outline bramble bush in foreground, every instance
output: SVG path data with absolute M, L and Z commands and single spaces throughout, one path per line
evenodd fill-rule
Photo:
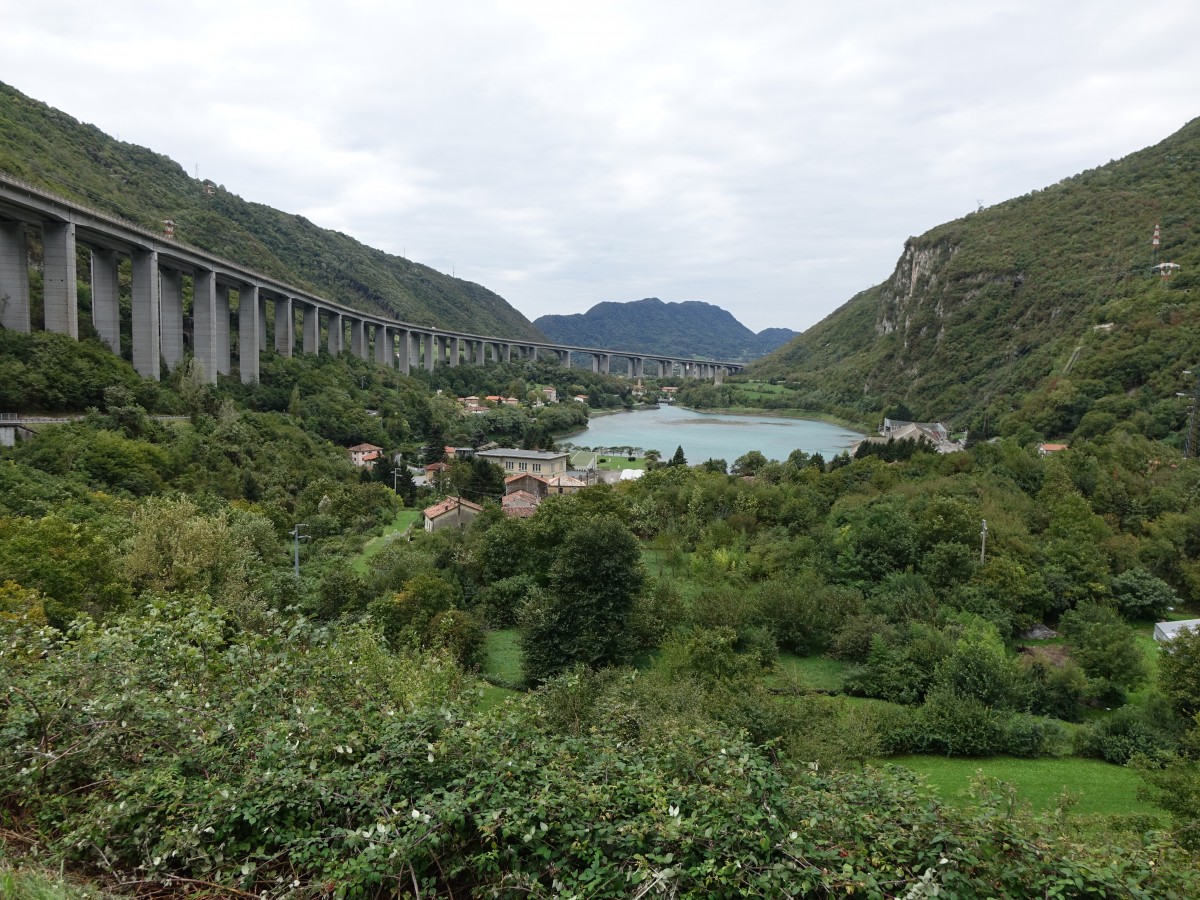
M 1185 857 L 1167 839 L 1148 836 L 1125 847 L 1076 846 L 1047 823 L 1014 810 L 1011 799 L 987 790 L 968 813 L 941 809 L 911 776 L 868 769 L 838 774 L 791 764 L 718 725 L 685 724 L 644 705 L 630 676 L 570 674 L 479 719 L 471 718 L 472 685 L 442 655 L 388 652 L 378 634 L 361 626 L 332 631 L 283 615 L 263 633 L 247 633 L 202 598 L 154 600 L 144 613 L 78 628 L 66 638 L 25 617 L 4 618 L 0 718 L 0 809 L 3 825 L 34 840 L 43 856 L 96 871 L 128 886 L 217 884 L 266 896 L 634 896 L 929 896 L 1079 896 L 1186 897 L 1200 887 Z M 569 726 L 560 715 L 572 678 L 592 696 Z

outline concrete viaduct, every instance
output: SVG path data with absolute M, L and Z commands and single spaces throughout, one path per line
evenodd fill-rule
M 132 364 L 143 377 L 158 380 L 162 364 L 171 370 L 185 360 L 183 278 L 192 282 L 192 352 L 210 383 L 234 370 L 230 329 L 237 329 L 236 369 L 244 384 L 259 380 L 260 353 L 269 347 L 267 307 L 272 306 L 273 350 L 288 358 L 295 352 L 317 353 L 323 342 L 330 354 L 350 353 L 409 374 L 413 369 L 466 363 L 484 364 L 544 356 L 570 367 L 572 353 L 590 356 L 592 372 L 609 373 L 613 358 L 628 360 L 629 377 L 643 377 L 648 362 L 662 374 L 721 380 L 725 374 L 742 370 L 742 364 L 650 355 L 638 352 L 570 346 L 471 334 L 401 322 L 347 307 L 112 216 L 88 208 L 0 173 L 0 327 L 23 332 L 31 331 L 27 238 L 31 228 L 40 230 L 44 249 L 44 329 L 78 338 L 77 248 L 90 250 L 92 321 L 101 340 L 119 354 L 121 345 L 117 270 L 122 256 L 131 259 Z M 231 323 L 231 298 L 237 294 L 236 326 Z

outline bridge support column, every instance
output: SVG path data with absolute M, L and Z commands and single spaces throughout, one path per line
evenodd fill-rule
M 431 333 L 427 333 L 423 335 L 424 355 L 424 366 L 427 371 L 433 371 L 435 365 L 437 354 L 437 346 L 438 342 L 436 336 Z
M 367 358 L 368 349 L 367 344 L 366 323 L 360 319 L 349 319 L 349 325 L 351 348 L 351 354 L 356 357 L 362 359 Z
M 260 347 L 263 337 L 261 333 L 262 319 L 262 303 L 257 286 L 243 286 L 239 287 L 239 374 L 242 383 L 247 384 L 259 382 Z
M 395 344 L 395 353 L 396 365 L 401 374 L 406 375 L 410 375 L 410 356 L 411 340 L 410 333 L 406 330 L 402 329 L 394 332 Z
M 216 293 L 215 339 L 216 345 L 217 375 L 228 375 L 232 372 L 230 329 L 230 287 L 218 283 Z
M 503 361 L 507 363 L 512 361 L 512 352 L 513 348 L 512 344 L 507 343 L 502 345 Z
M 58 222 L 43 224 L 44 264 L 44 310 L 46 330 L 69 335 L 78 340 L 78 314 L 75 224 Z
M 160 268 L 160 309 L 161 355 L 168 370 L 172 371 L 183 361 L 183 329 L 182 278 L 181 273 L 173 269 Z
M 570 369 L 571 367 L 571 352 L 568 350 L 558 351 L 558 356 L 559 364 L 565 368 Z
M 318 352 L 319 348 L 320 327 L 319 322 L 319 309 L 315 306 L 310 304 L 303 307 L 303 350 L 305 354 L 313 354 Z
M 475 343 L 475 365 L 482 366 L 486 365 L 487 345 L 485 341 L 480 340 Z
M 461 343 L 459 337 L 454 336 L 449 339 L 450 349 L 449 365 L 452 367 L 457 367 L 460 361 Z
M 721 385 L 723 382 L 725 373 L 725 369 L 721 367 L 717 367 L 715 370 L 714 381 L 714 385 Z
M 330 312 L 327 324 L 327 347 L 329 354 L 335 357 L 341 355 L 344 339 L 344 326 L 341 314 L 336 312 Z
M 92 299 L 92 317 L 93 325 L 101 339 L 114 353 L 120 355 L 120 322 L 118 292 L 118 257 L 115 251 L 105 250 L 92 250 L 90 276 Z
M 217 302 L 216 277 L 214 271 L 198 269 L 193 272 L 193 356 L 202 368 L 205 379 L 210 384 L 216 384 L 218 371 L 217 350 Z M 93 309 L 95 309 L 95 292 L 93 288 Z
M 0 325 L 6 329 L 26 333 L 31 331 L 28 273 L 27 227 L 24 222 L 0 221 Z
M 606 375 L 611 374 L 611 360 L 612 358 L 610 354 L 603 354 L 601 360 L 601 373 Z
M 266 308 L 266 298 L 261 292 L 256 289 L 257 304 L 258 312 L 258 347 L 260 354 L 266 352 L 268 348 L 268 338 Z
M 139 374 L 152 380 L 159 380 L 161 363 L 159 287 L 158 256 L 156 251 L 136 249 L 132 252 L 132 341 L 133 363 Z
M 277 295 L 274 301 L 274 315 L 275 349 L 283 358 L 291 358 L 293 354 L 295 319 L 291 297 Z
M 394 354 L 391 347 L 392 340 L 386 325 L 376 323 L 374 327 L 374 354 L 375 362 L 381 366 L 390 367 L 394 366 Z

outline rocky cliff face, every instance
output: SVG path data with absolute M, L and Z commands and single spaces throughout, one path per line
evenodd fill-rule
M 875 330 L 878 335 L 887 335 L 899 330 L 904 334 L 912 324 L 912 308 L 940 294 L 939 273 L 958 251 L 958 246 L 942 243 L 926 246 L 918 246 L 916 240 L 909 238 L 891 278 L 882 285 L 879 298 L 879 307 Z M 937 314 L 940 318 L 942 310 L 939 296 Z

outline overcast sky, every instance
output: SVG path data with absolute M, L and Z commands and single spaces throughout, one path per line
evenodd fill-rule
M 859 291 L 888 277 L 909 235 L 1157 143 L 1200 113 L 1200 4 L 1194 0 L 897 2 L 728 0 L 448 2 L 382 0 L 193 2 L 0 0 L 0 79 L 123 140 L 150 147 L 249 200 L 262 202 L 497 291 L 527 316 L 584 311 L 601 300 L 702 300 L 724 307 L 751 328 L 808 328 Z

